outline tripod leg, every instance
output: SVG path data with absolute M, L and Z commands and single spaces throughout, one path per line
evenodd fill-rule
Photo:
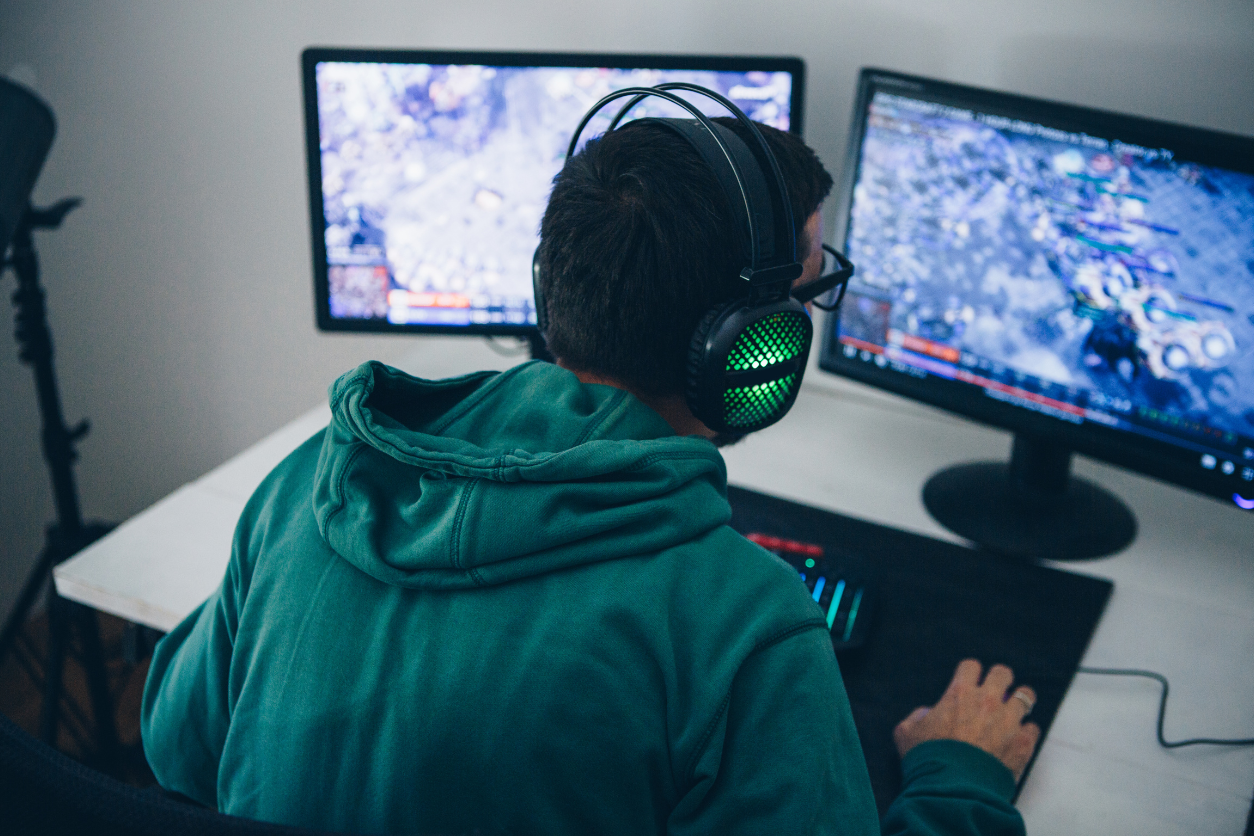
M 3 630 L 0 634 L 0 664 L 4 661 L 19 633 L 24 626 L 32 606 L 47 579 L 56 556 L 53 550 L 49 548 L 43 551 L 31 571 L 15 605 L 4 625 Z
M 40 738 L 55 748 L 57 734 L 64 662 L 70 624 L 69 602 L 58 595 L 54 587 L 49 589 L 47 610 L 49 635 L 45 668 L 44 692 L 40 722 Z
M 99 622 L 94 610 L 80 604 L 69 604 L 74 612 L 79 634 L 83 665 L 86 673 L 95 724 L 95 734 L 100 764 L 103 770 L 108 771 L 118 766 L 118 739 L 99 629 Z

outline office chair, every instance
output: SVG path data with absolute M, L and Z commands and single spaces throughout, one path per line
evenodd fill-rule
M 0 829 L 9 836 L 53 836 L 91 834 L 98 836 L 269 836 L 319 836 L 319 832 L 225 815 L 168 797 L 157 788 L 137 789 L 89 768 L 28 735 L 12 721 L 0 713 Z

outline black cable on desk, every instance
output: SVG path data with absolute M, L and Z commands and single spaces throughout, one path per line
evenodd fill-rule
M 1151 671 L 1137 669 L 1093 668 L 1081 666 L 1077 669 L 1077 673 L 1105 675 L 1136 676 L 1153 679 L 1162 686 L 1162 691 L 1157 721 L 1157 739 L 1160 746 L 1170 749 L 1193 745 L 1248 746 L 1254 745 L 1254 738 L 1232 739 L 1197 738 L 1178 741 L 1167 741 L 1164 737 L 1163 730 L 1165 719 L 1165 712 L 1169 689 L 1169 683 L 1165 676 Z
M 514 346 L 509 346 L 503 343 L 500 338 L 494 335 L 489 335 L 484 338 L 487 345 L 494 353 L 500 356 L 507 357 L 521 356 L 528 353 L 529 349 L 525 339 L 518 338 L 518 344 Z

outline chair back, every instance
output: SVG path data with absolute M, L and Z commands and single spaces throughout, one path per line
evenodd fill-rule
M 223 814 L 173 799 L 157 788 L 141 789 L 132 787 L 85 766 L 29 735 L 0 713 L 0 829 L 8 836 L 53 836 L 87 834 L 102 836 L 287 836 L 330 836 L 321 832 L 267 823 Z

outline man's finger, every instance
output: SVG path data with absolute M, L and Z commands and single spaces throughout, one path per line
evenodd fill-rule
M 1033 689 L 1028 686 L 1019 686 L 1010 695 L 1007 699 L 1008 702 L 1012 702 L 1018 707 L 1022 707 L 1023 711 L 1022 717 L 1026 717 L 1030 715 L 1037 701 L 1037 696 Z
M 1024 724 L 1017 732 L 1011 743 L 1011 749 L 1016 753 L 1022 755 L 1025 761 L 1030 757 L 1035 748 L 1040 736 L 1040 729 L 1037 724 L 1029 722 Z
M 994 690 L 999 698 L 1004 699 L 1006 692 L 1014 680 L 1013 670 L 1002 664 L 995 664 L 989 668 L 982 686 Z
M 900 754 L 904 756 L 905 752 L 918 742 L 915 738 L 917 725 L 928 713 L 929 709 L 925 707 L 918 707 L 894 728 L 892 736 Z
M 924 706 L 920 706 L 911 712 L 903 722 L 904 723 L 908 723 L 912 725 L 922 720 L 930 712 L 930 707 Z
M 1019 730 L 1012 742 L 1005 761 L 1015 774 L 1016 783 L 1018 781 L 1031 758 L 1040 736 L 1040 728 L 1034 723 L 1025 723 Z
M 894 732 L 895 736 L 908 733 L 911 729 L 927 715 L 929 707 L 919 707 L 914 710 L 895 727 Z
M 981 663 L 974 659 L 964 659 L 958 665 L 947 691 L 951 692 L 964 688 L 974 688 L 978 687 L 981 674 L 983 669 Z

